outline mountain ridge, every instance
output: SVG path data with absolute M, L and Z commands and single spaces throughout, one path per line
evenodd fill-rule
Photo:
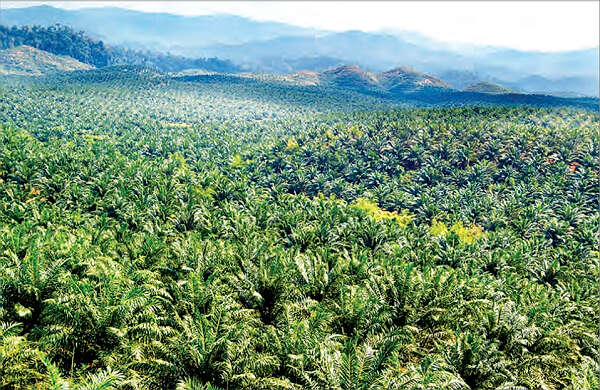
M 62 24 L 86 31 L 96 38 L 112 44 L 121 44 L 126 41 L 137 41 L 138 49 L 168 50 L 171 43 L 186 44 L 202 42 L 202 46 L 213 44 L 229 44 L 246 42 L 250 40 L 267 40 L 283 34 L 290 35 L 315 35 L 321 31 L 278 22 L 263 22 L 231 14 L 214 14 L 194 16 L 186 16 L 160 12 L 145 12 L 112 6 L 108 7 L 93 7 L 68 10 L 46 5 L 39 5 L 30 7 L 3 9 L 0 23 L 7 25 L 24 25 L 39 24 L 43 26 Z
M 260 21 L 230 14 L 191 16 L 136 11 L 115 7 L 68 10 L 47 6 L 2 9 L 0 22 L 5 25 L 36 24 L 48 25 L 59 22 L 84 30 L 90 36 L 114 45 L 120 44 L 135 50 L 148 50 L 186 57 L 215 57 L 232 62 L 243 71 L 285 74 L 303 69 L 320 72 L 334 65 L 357 63 L 369 72 L 384 72 L 400 63 L 409 65 L 448 82 L 453 87 L 461 89 L 480 81 L 495 82 L 516 91 L 598 96 L 599 88 L 600 46 L 595 48 L 557 52 L 525 51 L 502 47 L 467 45 L 445 45 L 421 34 L 413 32 L 384 31 L 368 32 L 356 30 L 336 32 L 306 28 L 284 23 Z M 478 79 L 456 77 L 451 79 L 442 76 L 452 69 L 462 72 L 474 72 Z M 531 79 L 538 76 L 545 80 Z
M 463 91 L 468 92 L 473 92 L 493 94 L 504 94 L 513 93 L 515 92 L 499 84 L 485 81 L 482 81 L 477 83 L 472 84 L 463 89 Z
M 427 89 L 453 90 L 451 86 L 442 80 L 408 66 L 398 66 L 387 71 L 374 73 L 365 70 L 356 64 L 347 64 L 327 69 L 321 72 L 315 72 L 307 70 L 301 70 L 287 75 L 284 79 L 302 85 L 331 85 L 356 89 L 377 90 L 391 93 L 412 92 Z

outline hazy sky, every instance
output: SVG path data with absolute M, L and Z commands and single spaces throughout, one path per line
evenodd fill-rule
M 245 1 L 241 2 L 179 2 L 155 1 L 151 2 L 101 1 L 72 2 L 56 1 L 18 2 L 2 1 L 2 7 L 20 7 L 41 4 L 46 4 L 67 9 L 104 6 L 114 6 L 152 12 L 164 12 L 185 15 L 198 15 L 214 13 L 231 13 L 259 20 L 273 20 L 304 26 L 337 31 L 352 30 L 375 31 L 385 29 L 393 29 L 417 31 L 436 39 L 451 42 L 503 46 L 527 50 L 555 51 L 596 47 L 599 43 L 600 26 L 599 21 L 600 1 L 565 1 L 501 2 L 497 1 L 433 2 L 384 1 L 380 2 L 347 2 L 343 1 L 327 2 L 320 1 L 260 2 Z

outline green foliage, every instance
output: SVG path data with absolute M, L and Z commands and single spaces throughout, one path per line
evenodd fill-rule
M 117 46 L 109 46 L 100 41 L 88 37 L 82 32 L 77 32 L 68 26 L 56 25 L 46 27 L 35 25 L 31 26 L 11 27 L 0 25 L 0 49 L 6 49 L 26 45 L 55 54 L 68 56 L 87 64 L 99 67 L 122 64 L 152 66 L 163 71 L 176 72 L 186 69 L 197 68 L 209 71 L 222 72 L 235 72 L 240 70 L 229 61 L 215 58 L 207 58 L 193 59 L 168 54 L 144 52 L 129 49 Z
M 29 389 L 40 385 L 44 381 L 45 376 L 42 372 L 42 360 L 44 356 L 43 352 L 38 349 L 29 341 L 24 337 L 19 335 L 19 325 L 15 323 L 0 323 L 0 387 L 8 389 Z
M 597 248 L 599 179 L 597 113 L 563 109 L 481 107 L 374 111 L 374 99 L 348 101 L 323 92 L 314 104 L 311 95 L 272 87 L 258 100 L 256 85 L 185 81 L 120 68 L 41 80 L 0 90 L 0 320 L 0 387 L 15 389 L 523 389 L 598 389 L 598 286 L 599 258 Z M 291 139 L 298 147 L 286 151 Z

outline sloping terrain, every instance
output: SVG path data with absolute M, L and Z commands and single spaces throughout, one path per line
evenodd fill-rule
M 43 74 L 61 71 L 86 70 L 95 68 L 94 67 L 67 56 L 57 55 L 25 45 L 22 45 L 17 47 L 0 51 L 0 74 L 29 75 L 39 76 Z
M 276 84 L 283 81 L 286 89 L 291 84 L 298 88 L 303 88 L 307 91 L 317 91 L 329 94 L 356 92 L 365 97 L 383 99 L 383 101 L 412 106 L 441 107 L 456 107 L 468 105 L 501 105 L 516 106 L 520 105 L 540 107 L 576 107 L 594 111 L 598 109 L 598 98 L 565 95 L 557 96 L 540 93 L 528 93 L 513 90 L 492 82 L 477 82 L 461 90 L 453 88 L 450 84 L 436 77 L 409 67 L 399 67 L 383 73 L 368 72 L 356 65 L 344 65 L 321 72 L 302 70 L 280 77 L 271 74 L 269 81 Z M 208 82 L 217 79 L 224 81 L 228 78 L 239 83 L 243 78 L 236 76 L 214 75 L 194 81 Z M 265 77 L 249 74 L 244 79 L 266 81 Z
M 465 88 L 464 91 L 469 92 L 487 93 L 492 94 L 502 94 L 511 93 L 511 90 L 498 84 L 490 82 L 477 82 L 479 83 L 472 84 Z
M 585 93 L 593 92 L 597 97 L 598 63 L 598 47 L 582 50 L 552 53 L 547 53 L 489 48 L 483 51 L 478 50 L 478 55 L 463 54 L 445 49 L 431 49 L 410 43 L 391 35 L 353 31 L 346 31 L 317 37 L 307 36 L 300 37 L 296 36 L 279 37 L 268 41 L 256 41 L 234 45 L 215 45 L 191 50 L 196 55 L 226 58 L 239 63 L 252 62 L 254 70 L 259 70 L 261 65 L 270 67 L 273 57 L 283 58 L 287 60 L 302 57 L 326 56 L 339 59 L 345 63 L 355 63 L 374 71 L 383 71 L 393 67 L 400 63 L 407 63 L 428 73 L 442 75 L 453 69 L 469 69 L 466 73 L 473 73 L 482 80 L 500 80 L 517 83 L 519 88 L 511 87 L 528 91 L 541 90 L 528 88 L 527 78 L 537 74 L 550 79 L 560 79 L 564 86 L 559 89 Z M 472 75 L 454 74 L 455 79 L 473 78 Z M 597 81 L 582 85 L 579 81 L 585 79 Z M 467 80 L 462 89 L 476 80 Z M 453 85 L 459 89 L 462 85 Z
M 357 65 L 345 65 L 326 70 L 320 73 L 320 79 L 322 83 L 330 83 L 338 86 L 360 88 L 370 88 L 378 85 L 378 80 L 375 75 L 362 69 Z
M 401 67 L 382 73 L 378 76 L 379 83 L 385 90 L 392 92 L 401 92 L 419 90 L 430 88 L 438 88 L 447 89 L 452 88 L 447 83 L 433 76 L 420 72 L 413 68 L 407 67 Z
M 311 71 L 305 70 L 292 73 L 286 76 L 285 79 L 299 85 L 319 85 L 321 82 L 318 72 Z
M 372 73 L 367 71 L 356 65 L 343 65 L 326 70 L 322 72 L 315 72 L 303 70 L 289 74 L 286 79 L 300 85 L 327 85 L 348 88 L 363 90 L 371 90 L 385 92 L 395 94 L 395 93 L 412 92 L 433 89 L 450 90 L 451 86 L 443 81 L 435 77 L 419 71 L 410 67 L 399 67 L 383 73 Z
M 124 47 L 106 45 L 101 41 L 87 35 L 68 26 L 54 25 L 47 28 L 37 26 L 13 27 L 11 28 L 0 24 L 0 49 L 9 49 L 24 45 L 30 46 L 57 55 L 68 56 L 87 64 L 97 67 L 126 64 L 131 65 L 140 65 L 154 67 L 163 71 L 176 72 L 191 68 L 200 68 L 208 71 L 223 72 L 236 72 L 240 69 L 230 62 L 220 60 L 216 58 L 194 58 L 184 57 L 152 51 L 146 51 L 132 50 Z
M 471 85 L 479 82 L 484 81 L 484 76 L 476 73 L 472 71 L 464 70 L 450 70 L 439 73 L 437 73 L 434 75 L 448 83 L 453 87 L 461 90 Z
M 356 67 L 347 67 L 331 71 L 326 74 L 307 71 L 294 73 L 287 76 L 248 73 L 232 74 L 216 73 L 198 69 L 173 74 L 158 71 L 154 68 L 131 65 L 119 65 L 95 69 L 76 71 L 41 78 L 4 74 L 0 80 L 5 85 L 44 85 L 48 83 L 61 83 L 80 85 L 104 83 L 120 85 L 124 82 L 130 83 L 140 93 L 162 93 L 167 89 L 187 90 L 191 95 L 192 102 L 178 94 L 174 102 L 174 110 L 208 118 L 211 112 L 218 112 L 217 118 L 229 117 L 259 119 L 284 115 L 283 112 L 301 112 L 356 111 L 403 107 L 457 107 L 478 105 L 493 106 L 570 107 L 598 112 L 598 99 L 586 97 L 566 98 L 545 95 L 518 93 L 496 94 L 464 91 L 443 87 L 444 83 L 427 75 L 403 83 L 390 77 L 388 72 L 387 77 L 363 71 Z M 214 104 L 215 96 L 225 99 L 228 103 Z M 258 103 L 264 107 L 270 105 L 274 110 L 258 109 L 254 111 Z M 205 103 L 198 107 L 198 98 Z M 384 89 L 385 85 L 393 87 L 389 90 Z M 131 99 L 138 99 L 132 94 Z
M 599 47 L 551 53 L 508 49 L 499 47 L 484 47 L 472 46 L 461 48 L 433 42 L 425 37 L 412 37 L 402 33 L 380 33 L 355 31 L 327 32 L 279 23 L 259 21 L 232 15 L 207 15 L 192 17 L 171 14 L 147 13 L 111 7 L 74 10 L 66 10 L 48 6 L 37 6 L 24 8 L 3 9 L 1 23 L 5 25 L 30 25 L 53 26 L 57 23 L 67 25 L 112 45 L 123 45 L 136 50 L 157 50 L 188 57 L 216 57 L 233 61 L 243 70 L 284 74 L 303 69 L 322 71 L 323 65 L 332 66 L 342 63 L 357 63 L 373 71 L 383 71 L 404 62 L 449 82 L 453 87 L 461 89 L 477 81 L 496 81 L 515 90 L 530 92 L 573 92 L 590 96 L 598 96 Z M 472 76 L 456 74 L 450 78 L 442 76 L 453 69 L 467 69 L 482 77 L 478 80 L 472 80 Z M 528 79 L 537 76 L 554 81 L 550 84 Z M 215 64 L 221 68 L 232 64 Z M 154 57 L 153 62 L 163 62 Z

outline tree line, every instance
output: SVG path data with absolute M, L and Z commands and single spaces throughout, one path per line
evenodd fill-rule
M 221 60 L 217 58 L 190 58 L 148 51 L 144 52 L 123 47 L 108 45 L 101 40 L 93 39 L 81 31 L 75 31 L 70 27 L 58 24 L 53 26 L 45 27 L 37 25 L 16 27 L 0 25 L 0 49 L 6 49 L 26 45 L 58 55 L 67 55 L 84 63 L 98 67 L 123 64 L 141 65 L 153 67 L 163 71 L 176 72 L 186 69 L 195 68 L 218 72 L 231 73 L 239 71 L 238 67 L 228 60 Z

